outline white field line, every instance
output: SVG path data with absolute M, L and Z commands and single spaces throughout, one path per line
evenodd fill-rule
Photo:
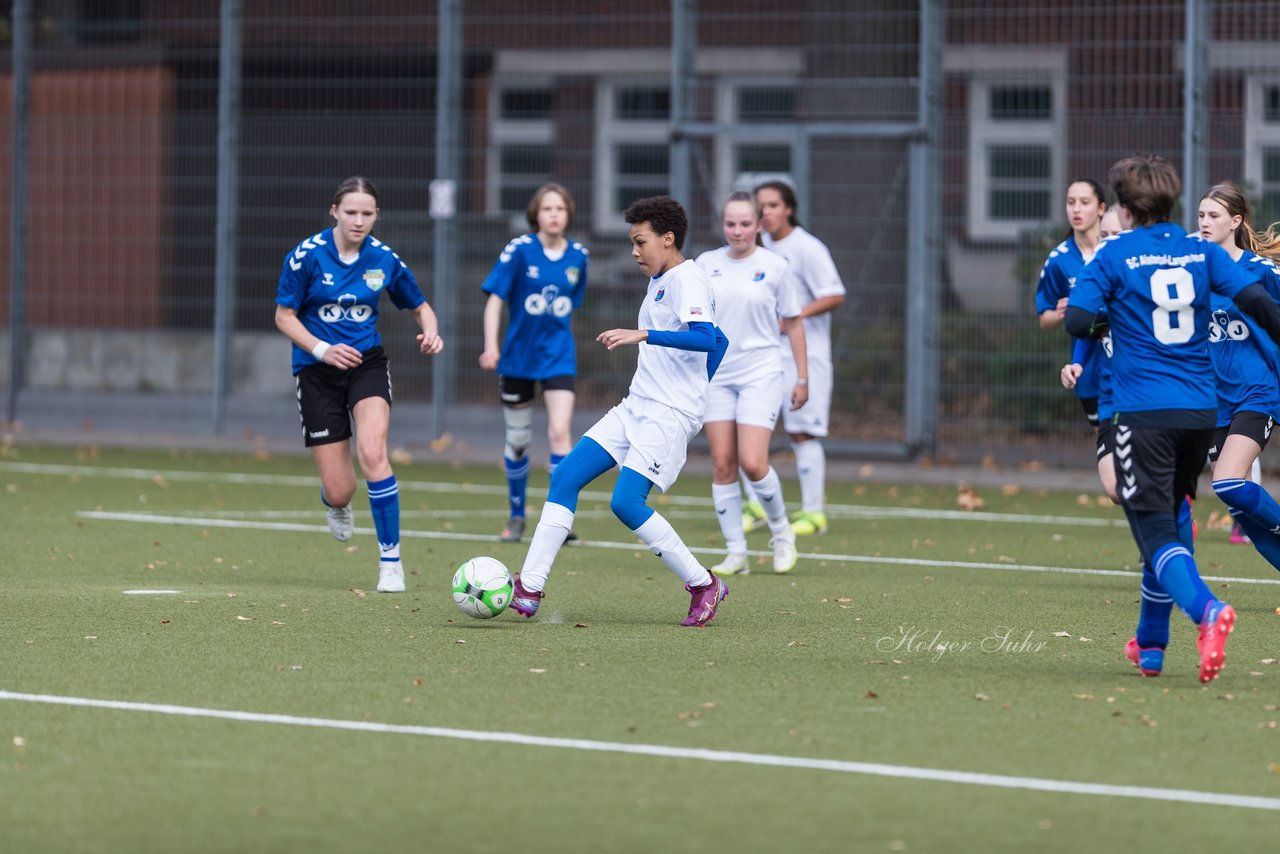
M 251 484 L 257 485 L 319 487 L 319 478 L 314 476 L 273 475 L 227 472 L 172 471 L 162 470 L 28 463 L 0 461 L 0 470 L 20 473 L 112 478 L 151 481 Z M 991 512 L 837 504 L 829 504 L 826 510 L 828 517 L 868 519 L 937 519 L 1089 527 L 1122 527 L 1126 524 L 1118 512 L 1111 518 L 1095 517 L 997 513 Z M 506 496 L 506 487 L 502 485 L 437 483 L 405 480 L 398 483 L 402 491 L 455 494 Z M 661 498 L 664 504 L 710 508 L 714 505 L 709 497 L 672 495 Z M 584 500 L 608 502 L 612 493 L 585 491 L 579 495 Z M 529 496 L 546 498 L 547 489 L 530 487 Z
M 1012 776 L 884 764 L 647 744 L 637 744 L 538 736 L 509 732 L 472 730 L 272 714 L 182 706 L 0 691 L 0 701 L 22 702 L 294 726 L 508 744 L 535 747 L 635 755 L 710 762 L 786 768 L 975 785 L 1031 791 L 1125 798 L 1278 811 L 1280 799 L 1267 797 L 1178 789 L 1106 784 Z
M 985 569 L 1095 576 L 1117 576 L 1133 580 L 1141 576 L 1132 571 L 1063 567 L 997 562 L 939 560 L 922 558 L 903 558 L 867 555 L 799 552 L 798 559 L 850 563 L 861 563 L 959 569 Z M 329 532 L 326 525 L 179 516 L 159 514 L 94 511 L 78 511 L 77 517 L 91 520 L 255 530 L 298 532 Z M 449 540 L 492 544 L 498 541 L 497 535 L 439 531 L 418 531 L 401 529 L 401 539 L 413 538 Z M 594 548 L 644 552 L 647 548 L 637 541 L 628 543 L 590 539 L 577 542 L 570 548 Z M 1267 585 L 1280 585 L 1280 578 L 1258 578 L 1201 576 L 1206 581 Z M 725 551 L 721 548 L 688 546 L 693 553 L 721 556 Z M 772 557 L 772 551 L 748 551 L 749 556 Z M 373 529 L 355 528 L 356 533 L 374 535 Z

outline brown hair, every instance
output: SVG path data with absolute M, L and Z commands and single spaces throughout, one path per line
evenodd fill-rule
M 575 204 L 572 197 L 565 187 L 557 183 L 546 183 L 537 189 L 531 198 L 526 210 L 526 221 L 535 232 L 539 229 L 537 217 L 543 198 L 547 194 L 553 192 L 559 194 L 564 201 L 567 213 L 566 231 L 572 224 L 575 212 Z
M 798 201 L 794 189 L 787 183 L 783 181 L 769 181 L 756 186 L 753 191 L 756 195 L 763 190 L 774 190 L 780 194 L 783 204 L 792 210 L 788 217 L 788 224 L 794 228 L 800 226 L 796 213 L 798 206 Z
M 1168 160 L 1158 155 L 1143 154 L 1122 159 L 1112 166 L 1108 177 L 1118 204 L 1128 209 L 1136 226 L 1145 226 L 1169 220 L 1182 187 L 1177 170 Z
M 752 207 L 758 225 L 762 217 L 762 211 L 760 203 L 753 193 L 742 191 L 735 191 L 725 201 L 721 209 L 721 216 L 723 221 L 724 212 L 729 203 L 738 202 L 745 202 Z M 757 230 L 755 241 L 756 246 L 763 246 L 763 239 L 759 230 Z
M 372 181 L 362 176 L 352 176 L 340 183 L 334 195 L 332 205 L 337 207 L 345 195 L 352 193 L 363 193 L 371 196 L 377 206 L 378 200 L 378 191 Z
M 1280 223 L 1274 223 L 1263 233 L 1256 232 L 1252 224 L 1250 203 L 1242 188 L 1233 181 L 1223 181 L 1213 186 L 1201 197 L 1201 201 L 1210 199 L 1222 205 L 1230 217 L 1239 216 L 1243 219 L 1233 234 L 1237 246 L 1243 250 L 1275 260 L 1280 257 L 1280 234 L 1276 234 Z
M 682 250 L 688 230 L 688 220 L 685 211 L 678 201 L 667 195 L 638 199 L 630 205 L 624 213 L 624 221 L 631 225 L 646 223 L 658 236 L 669 232 L 673 234 L 676 250 Z

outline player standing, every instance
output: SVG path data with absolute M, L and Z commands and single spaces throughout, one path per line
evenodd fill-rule
M 1231 515 L 1259 551 L 1275 568 L 1280 568 L 1280 507 L 1250 474 L 1258 468 L 1259 455 L 1266 446 L 1280 408 L 1280 355 L 1269 339 L 1231 301 L 1215 294 L 1210 305 L 1213 310 L 1209 333 L 1209 350 L 1217 381 L 1218 410 L 1217 427 L 1209 454 L 1214 470 L 1213 490 L 1230 509 Z M 1273 228 L 1261 236 L 1251 226 L 1249 201 L 1239 186 L 1227 180 L 1209 189 L 1199 202 L 1198 219 L 1201 238 L 1220 246 L 1253 277 L 1257 277 L 1274 299 L 1280 299 L 1280 272 L 1267 255 L 1280 252 L 1280 239 Z
M 387 455 L 387 436 L 392 395 L 389 365 L 376 327 L 379 299 L 385 291 L 397 308 L 411 310 L 422 331 L 417 337 L 421 354 L 437 355 L 443 349 L 435 316 L 408 267 L 390 247 L 370 235 L 379 214 L 377 189 L 368 179 L 356 175 L 339 184 L 329 212 L 336 225 L 304 240 L 286 257 L 277 287 L 275 325 L 292 343 L 292 365 L 305 444 L 310 450 L 321 479 L 321 500 L 326 506 L 330 530 L 338 541 L 350 540 L 354 528 L 350 502 L 358 485 L 349 449 L 354 423 L 357 454 L 365 479 L 380 552 L 378 591 L 403 592 L 405 587 L 399 548 L 400 509 L 397 484 Z
M 831 313 L 843 303 L 846 291 L 827 246 L 797 223 L 797 197 L 789 184 L 780 181 L 763 183 L 754 190 L 761 208 L 764 245 L 786 259 L 801 307 L 807 350 L 809 398 L 805 406 L 792 410 L 788 392 L 805 374 L 797 368 L 796 356 L 788 347 L 783 350 L 784 378 L 778 408 L 782 409 L 784 428 L 791 438 L 801 490 L 802 508 L 793 518 L 792 531 L 801 536 L 825 532 L 828 526 L 825 511 L 825 451 L 821 440 L 828 435 L 834 376 L 831 349 Z M 748 488 L 744 527 L 748 532 L 764 524 L 766 516 L 757 496 Z
M 1210 290 L 1225 295 L 1261 323 L 1273 340 L 1280 340 L 1280 307 L 1221 248 L 1188 234 L 1168 220 L 1182 187 L 1175 168 L 1161 156 L 1143 155 L 1120 160 L 1111 168 L 1110 181 L 1118 203 L 1121 224 L 1130 229 L 1107 241 L 1076 280 L 1063 321 L 1069 333 L 1079 338 L 1097 334 L 1095 320 L 1105 310 L 1111 333 L 1115 455 L 1119 495 L 1144 560 L 1159 587 L 1199 628 L 1200 681 L 1214 680 L 1224 664 L 1226 641 L 1235 624 L 1233 607 L 1215 597 L 1202 580 L 1188 546 L 1179 541 L 1175 514 L 1185 495 L 1193 497 L 1214 429 L 1216 402 L 1207 346 Z M 1136 636 L 1142 670 L 1159 672 L 1168 638 L 1169 605 L 1161 606 L 1144 595 Z
M 683 626 L 703 626 L 712 619 L 729 588 L 700 564 L 666 519 L 645 504 L 653 485 L 664 493 L 675 481 L 685 461 L 688 442 L 700 428 L 710 382 L 728 344 L 715 325 L 714 303 L 708 280 L 696 263 L 684 259 L 681 250 L 689 227 L 684 209 L 668 195 L 639 199 L 626 210 L 633 256 L 649 279 L 646 297 L 639 310 L 638 329 L 611 329 L 596 337 L 610 351 L 623 345 L 639 344 L 637 367 L 627 396 L 588 430 L 552 476 L 550 492 L 539 519 L 520 573 L 516 576 L 511 608 L 528 618 L 538 611 L 552 564 L 572 526 L 579 493 L 586 485 L 616 465 L 622 467 L 611 500 L 611 510 L 684 584 L 692 599 Z
M 800 409 L 808 399 L 807 357 L 800 306 L 789 278 L 786 259 L 758 245 L 761 226 L 760 207 L 751 193 L 732 194 L 722 207 L 721 223 L 726 246 L 703 253 L 696 262 L 709 279 L 716 305 L 716 323 L 731 343 L 709 387 L 704 426 L 713 465 L 712 497 L 727 549 L 725 561 L 711 568 L 713 573 L 724 576 L 749 572 L 738 474 L 740 467 L 762 504 L 772 535 L 773 563 L 775 572 L 788 572 L 796 564 L 795 535 L 788 520 L 779 479 L 769 460 L 769 440 L 779 415 L 775 403 L 784 392 L 782 350 L 778 329 L 780 320 L 802 369 L 789 393 L 789 410 Z
M 572 312 L 581 305 L 587 282 L 588 252 L 581 244 L 566 237 L 576 207 L 566 188 L 552 182 L 536 190 L 528 205 L 525 216 L 533 231 L 509 241 L 481 289 L 489 295 L 484 312 L 484 350 L 479 359 L 480 368 L 498 371 L 500 396 L 506 432 L 503 462 L 507 479 L 510 515 L 499 539 L 505 542 L 521 541 L 526 523 L 526 491 L 529 467 L 526 451 L 531 439 L 532 402 L 540 382 L 548 418 L 549 468 L 552 473 L 571 448 L 570 428 L 575 399 L 576 354 L 571 325 Z M 510 319 L 503 347 L 499 348 L 498 338 L 503 306 L 509 307 Z

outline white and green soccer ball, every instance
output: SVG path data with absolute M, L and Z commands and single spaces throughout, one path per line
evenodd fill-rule
M 470 559 L 459 567 L 453 578 L 452 593 L 454 601 L 463 613 L 478 619 L 489 619 L 502 613 L 510 603 L 513 591 L 513 579 L 506 566 L 496 559 L 482 556 Z

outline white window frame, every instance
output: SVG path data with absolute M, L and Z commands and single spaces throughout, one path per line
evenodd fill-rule
M 1264 190 L 1264 152 L 1270 149 L 1280 150 L 1280 121 L 1267 122 L 1265 118 L 1265 93 L 1268 88 L 1280 86 L 1280 72 L 1249 77 L 1246 82 L 1244 125 L 1245 135 L 1244 158 L 1244 177 L 1248 191 L 1261 195 Z M 1275 189 L 1280 190 L 1280 184 Z
M 745 88 L 769 88 L 792 89 L 799 102 L 800 82 L 795 78 L 761 77 L 732 77 L 720 79 L 717 83 L 715 99 L 717 123 L 739 125 L 735 134 L 718 134 L 715 145 L 717 199 L 723 199 L 741 183 L 750 184 L 747 189 L 764 180 L 782 179 L 794 183 L 793 176 L 798 156 L 798 135 L 795 129 L 776 129 L 763 126 L 756 128 L 753 123 L 742 123 L 738 109 L 738 93 Z M 791 150 L 791 173 L 738 173 L 734 167 L 736 146 L 786 144 Z M 745 175 L 749 180 L 741 181 Z
M 1044 219 L 997 220 L 992 217 L 989 205 L 988 151 L 992 146 L 1014 145 L 1046 146 L 1050 152 L 1050 192 L 1063 188 L 1065 180 L 1066 82 L 1066 56 L 1062 50 L 991 45 L 968 45 L 947 50 L 944 62 L 948 72 L 967 76 L 968 177 L 967 190 L 967 225 L 969 238 L 976 241 L 1014 243 L 1023 229 L 1042 227 L 1053 220 L 1052 204 Z M 1051 114 L 1048 120 L 992 120 L 989 113 L 991 89 L 1006 85 L 1028 86 L 1047 85 L 1050 91 Z
M 503 185 L 502 150 L 505 145 L 552 145 L 554 141 L 554 119 L 516 120 L 504 118 L 501 114 L 503 92 L 514 90 L 544 89 L 555 92 L 554 81 L 550 78 L 508 78 L 495 80 L 491 88 L 488 116 L 490 142 L 486 164 L 485 209 L 493 215 L 514 213 L 501 210 L 501 190 Z M 524 217 L 521 213 L 520 220 L 524 228 Z M 547 176 L 546 180 L 553 180 L 555 176 Z
M 625 144 L 666 145 L 670 138 L 670 118 L 653 120 L 620 120 L 615 113 L 618 92 L 624 89 L 647 88 L 669 89 L 670 79 L 663 77 L 630 77 L 626 78 L 602 78 L 597 80 L 595 109 L 596 127 L 595 143 L 593 225 L 595 232 L 603 234 L 625 234 L 629 228 L 622 218 L 623 211 L 613 207 L 618 177 L 616 168 L 617 146 Z

